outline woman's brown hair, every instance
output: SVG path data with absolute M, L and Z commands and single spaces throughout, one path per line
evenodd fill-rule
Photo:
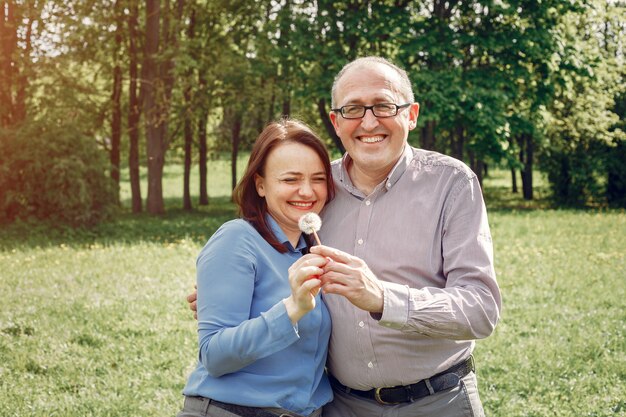
M 254 143 L 245 173 L 233 191 L 233 200 L 238 205 L 240 217 L 250 222 L 266 241 L 282 254 L 287 251 L 283 244 L 277 240 L 266 220 L 266 215 L 268 211 L 265 199 L 259 196 L 256 189 L 255 178 L 257 174 L 263 177 L 266 161 L 272 150 L 281 144 L 290 143 L 296 143 L 304 145 L 315 151 L 322 161 L 326 173 L 327 197 L 326 204 L 334 197 L 334 187 L 331 173 L 330 160 L 325 146 L 321 139 L 303 122 L 292 119 L 284 119 L 269 123 L 260 134 Z

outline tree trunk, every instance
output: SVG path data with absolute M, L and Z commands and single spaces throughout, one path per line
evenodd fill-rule
M 13 82 L 13 73 L 14 69 L 13 60 L 14 52 L 17 46 L 17 33 L 18 23 L 15 14 L 15 6 L 13 1 L 0 1 L 0 127 L 7 127 L 12 124 L 13 102 L 12 94 Z
M 510 170 L 511 174 L 512 187 L 512 191 L 515 195 L 516 194 L 518 193 L 518 190 L 517 177 L 515 168 L 512 167 Z
M 164 212 L 164 205 L 162 189 L 162 178 L 164 159 L 163 117 L 158 101 L 157 86 L 162 86 L 157 65 L 156 58 L 159 48 L 160 22 L 160 5 L 158 0 L 146 0 L 146 34 L 145 53 L 143 69 L 143 102 L 146 131 L 148 182 L 147 211 L 152 214 L 160 214 Z
M 192 156 L 193 129 L 192 126 L 193 120 L 192 116 L 191 89 L 191 85 L 185 88 L 184 94 L 185 104 L 184 129 L 184 162 L 183 209 L 189 211 L 192 209 L 192 205 L 190 191 L 190 180 Z M 191 73 L 188 78 L 191 79 Z
M 30 63 L 30 58 L 32 46 L 32 30 L 34 21 L 35 9 L 35 2 L 29 2 L 29 15 L 21 19 L 27 18 L 28 20 L 26 31 L 24 38 L 25 46 L 22 54 L 21 61 L 15 71 L 17 86 L 13 111 L 13 125 L 18 124 L 25 120 L 27 112 L 26 107 L 26 98 L 29 78 L 26 73 L 27 70 L 26 63 Z
M 139 100 L 137 92 L 138 68 L 138 55 L 136 43 L 137 35 L 138 7 L 137 3 L 133 2 L 130 7 L 130 13 L 128 18 L 129 34 L 129 102 L 128 121 L 129 143 L 129 174 L 131 189 L 132 213 L 138 213 L 142 211 L 142 202 L 140 182 L 139 159 L 139 123 L 141 104 Z
M 242 121 L 242 113 L 237 112 L 234 116 L 231 139 L 232 143 L 231 166 L 231 187 L 234 191 L 237 181 L 237 162 L 240 140 L 240 136 Z
M 422 149 L 430 150 L 434 150 L 435 146 L 435 140 L 434 131 L 436 123 L 434 120 L 430 120 L 426 122 L 426 125 L 422 129 L 421 142 L 420 144 Z
M 326 108 L 326 102 L 324 98 L 320 98 L 317 103 L 318 111 L 320 117 L 323 123 L 327 133 L 330 137 L 338 150 L 343 154 L 345 153 L 345 149 L 341 141 L 336 132 L 332 123 L 329 118 L 327 109 Z
M 470 168 L 476 175 L 480 185 L 482 186 L 483 180 L 483 174 L 485 165 L 483 161 L 477 158 L 474 151 L 471 148 L 468 152 L 470 161 Z
M 282 117 L 290 117 L 291 111 L 291 65 L 290 58 L 291 54 L 283 53 L 280 56 L 280 61 L 282 72 L 281 79 Z M 279 20 L 280 36 L 278 40 L 278 45 L 281 51 L 288 51 L 290 48 L 290 40 L 292 16 L 291 7 L 291 0 L 285 0 L 283 6 L 280 10 L 278 20 Z
M 199 174 L 200 178 L 199 203 L 201 205 L 209 205 L 207 174 L 207 133 L 206 128 L 208 120 L 208 111 L 205 107 L 202 111 L 198 124 L 199 160 Z
M 120 177 L 120 154 L 121 134 L 122 124 L 121 119 L 122 115 L 121 104 L 122 82 L 122 71 L 120 66 L 116 65 L 113 72 L 112 112 L 111 133 L 111 149 L 110 153 L 111 173 L 111 177 L 119 187 Z
M 521 177 L 522 177 L 522 186 L 523 196 L 525 200 L 533 200 L 533 169 L 534 149 L 534 145 L 531 134 L 525 134 L 521 137 L 524 144 L 524 161 L 523 159 L 524 166 Z
M 207 155 L 208 151 L 207 142 L 207 127 L 210 105 L 210 101 L 205 97 L 201 104 L 201 114 L 198 123 L 199 171 L 199 184 L 200 188 L 199 193 L 199 205 L 208 205 L 209 203 L 207 169 Z M 207 90 L 207 81 L 201 70 L 198 73 L 198 80 L 202 94 L 208 97 Z
M 276 98 L 275 93 L 275 82 L 273 82 L 272 85 L 272 93 L 269 102 L 267 118 L 268 121 L 273 119 L 275 118 L 274 113 L 275 102 Z M 263 129 L 259 130 L 260 131 Z
M 160 214 L 165 211 L 163 197 L 162 180 L 165 157 L 168 141 L 168 122 L 171 98 L 174 81 L 174 55 L 177 50 L 177 35 L 182 17 L 184 1 L 178 0 L 175 24 L 170 26 L 171 13 L 168 0 L 164 2 L 163 14 L 161 13 L 160 2 L 156 0 L 146 0 L 146 38 L 144 64 L 144 83 L 145 91 L 143 103 L 146 128 L 146 135 L 148 162 L 148 186 L 147 209 L 150 214 Z M 161 28 L 163 32 L 163 45 L 159 42 Z
M 183 200 L 183 209 L 189 211 L 192 209 L 190 189 L 190 181 L 192 157 L 193 129 L 193 118 L 192 87 L 193 69 L 188 70 L 186 79 L 189 84 L 185 87 L 184 94 L 185 107 L 184 116 L 184 169 Z M 187 32 L 189 41 L 193 41 L 195 34 L 195 10 L 192 10 Z
M 462 161 L 463 159 L 464 142 L 465 136 L 464 137 L 465 131 L 462 125 L 458 124 L 455 128 L 455 136 L 454 136 L 451 144 L 452 150 L 451 156 L 457 159 Z
M 17 4 L 13 1 L 0 1 L 0 127 L 15 126 L 26 119 L 26 98 L 29 78 L 26 73 L 29 67 L 32 45 L 31 39 L 35 17 L 35 3 L 28 2 L 28 13 L 24 14 L 25 5 Z M 24 35 L 18 45 L 18 32 Z
M 114 7 L 116 20 L 115 43 L 113 77 L 113 86 L 111 99 L 112 109 L 111 134 L 111 147 L 110 156 L 111 170 L 110 175 L 115 182 L 119 190 L 120 174 L 120 149 L 122 129 L 122 111 L 121 106 L 122 84 L 122 71 L 120 63 L 120 57 L 122 45 L 122 33 L 123 17 L 120 11 L 120 0 L 116 0 Z M 119 204 L 119 192 L 117 196 Z

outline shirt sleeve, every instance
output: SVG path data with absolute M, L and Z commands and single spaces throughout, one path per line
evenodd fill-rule
M 261 358 L 265 357 L 283 349 L 299 339 L 287 314 L 284 304 L 280 301 L 258 317 L 250 318 L 250 311 L 255 291 L 255 280 L 263 278 L 257 276 L 257 247 L 245 225 L 231 222 L 223 226 L 215 233 L 199 255 L 197 262 L 199 359 L 210 375 L 216 377 L 237 371 Z
M 493 264 L 493 251 L 486 210 L 477 178 L 475 176 L 462 180 L 451 194 L 444 210 L 441 253 L 443 258 L 443 272 L 446 283 L 444 288 L 428 287 L 419 289 L 394 283 L 384 282 L 384 307 L 380 321 L 381 325 L 407 332 L 416 332 L 434 338 L 443 338 L 457 340 L 467 340 L 488 337 L 493 331 L 499 318 L 501 306 L 501 298 Z

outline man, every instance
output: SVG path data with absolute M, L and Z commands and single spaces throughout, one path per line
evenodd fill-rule
M 412 416 L 484 416 L 478 393 L 472 353 L 475 340 L 492 334 L 499 317 L 501 300 L 493 266 L 492 245 L 485 207 L 476 175 L 462 162 L 440 154 L 410 147 L 407 143 L 409 131 L 415 128 L 419 112 L 406 72 L 381 57 L 365 57 L 347 64 L 336 77 L 333 86 L 331 120 L 348 153 L 332 164 L 337 196 L 324 209 L 320 237 L 324 246 L 312 247 L 311 252 L 330 258 L 322 277 L 324 295 L 333 323 L 327 366 L 334 389 L 334 401 L 324 408 L 324 417 Z

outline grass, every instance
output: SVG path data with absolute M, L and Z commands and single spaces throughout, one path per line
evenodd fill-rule
M 174 416 L 182 404 L 181 390 L 196 358 L 195 324 L 184 300 L 195 279 L 195 258 L 203 243 L 222 222 L 234 216 L 234 209 L 228 200 L 229 176 L 222 167 L 210 176 L 210 205 L 187 213 L 180 210 L 180 169 L 169 169 L 165 180 L 168 214 L 158 218 L 126 214 L 90 230 L 75 230 L 20 223 L 0 230 L 0 416 Z M 537 179 L 539 202 L 529 203 L 508 194 L 507 173 L 493 172 L 484 184 L 496 254 L 496 268 L 504 299 L 503 317 L 494 335 L 479 342 L 475 353 L 482 397 L 488 416 L 626 416 L 626 322 L 625 295 L 626 214 L 622 211 L 585 211 L 538 209 L 547 207 L 545 185 Z
M 626 312 L 624 308 L 626 269 L 624 262 L 626 251 L 626 215 L 615 212 L 533 211 L 529 212 L 492 213 L 491 220 L 496 253 L 496 268 L 504 299 L 504 310 L 502 320 L 493 336 L 479 343 L 476 354 L 481 384 L 482 394 L 491 416 L 626 416 L 626 401 L 623 393 L 626 386 Z

